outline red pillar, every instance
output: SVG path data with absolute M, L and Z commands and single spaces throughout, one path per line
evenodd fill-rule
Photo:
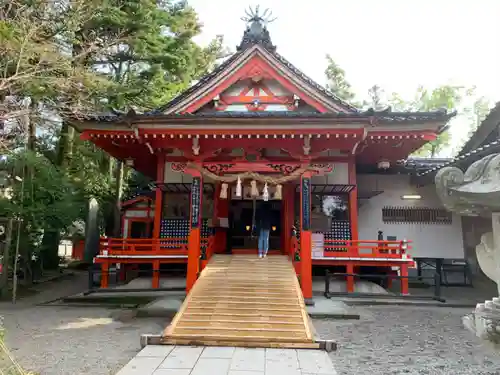
M 152 269 L 153 269 L 152 288 L 155 289 L 159 288 L 160 286 L 160 261 L 158 260 L 154 260 Z
M 304 298 L 308 303 L 312 303 L 312 243 L 311 220 L 311 176 L 310 172 L 306 172 L 301 176 L 300 195 L 300 247 L 301 269 L 301 285 Z
M 349 293 L 353 293 L 355 290 L 355 283 L 354 276 L 348 276 L 346 277 L 347 291 Z M 346 267 L 346 273 L 349 274 L 354 274 L 354 268 L 353 264 L 349 263 Z
M 190 231 L 188 241 L 188 259 L 186 285 L 186 291 L 188 294 L 197 280 L 200 264 L 201 229 L 202 221 L 202 213 L 203 181 L 202 176 L 199 171 L 196 170 L 191 172 L 193 179 L 191 186 L 190 213 Z
M 354 189 L 349 193 L 349 212 L 351 235 L 351 239 L 356 242 L 359 238 L 358 221 L 358 200 L 356 174 L 356 170 L 355 159 L 353 158 L 348 161 L 348 176 L 350 185 L 355 185 Z
M 158 186 L 156 187 L 155 198 L 154 225 L 153 226 L 153 239 L 160 239 L 161 222 L 161 218 L 163 203 L 163 193 L 160 187 Z M 156 180 L 157 184 L 164 184 L 165 157 L 163 154 L 159 154 L 157 158 L 157 167 Z
M 101 282 L 100 284 L 101 288 L 107 288 L 109 285 L 109 264 L 107 261 L 101 264 Z
M 400 268 L 400 276 L 402 277 L 400 283 L 401 281 L 401 294 L 406 295 L 410 294 L 409 293 L 408 286 L 409 288 L 408 275 L 408 265 L 405 263 L 403 263 Z

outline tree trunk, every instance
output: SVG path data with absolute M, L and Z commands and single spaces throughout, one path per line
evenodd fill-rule
M 45 269 L 57 269 L 59 266 L 59 252 L 58 254 L 60 239 L 60 234 L 58 230 L 50 229 L 52 230 L 45 229 L 42 241 L 40 254 L 42 258 L 42 262 Z
M 122 162 L 118 160 L 116 168 L 116 175 L 115 196 L 114 219 L 113 221 L 114 225 L 114 236 L 119 238 L 121 230 L 121 203 L 123 188 L 124 166 Z
M 57 269 L 59 265 L 59 253 L 58 253 L 60 241 L 60 228 L 49 228 L 44 228 L 44 233 L 42 241 L 41 250 L 42 263 L 46 269 Z M 64 170 L 68 167 L 71 158 L 73 146 L 74 130 L 67 122 L 63 122 L 60 135 L 59 141 L 57 146 L 56 163 L 58 167 Z
M 60 168 L 66 168 L 72 155 L 74 134 L 74 130 L 67 122 L 63 122 L 62 126 L 59 140 L 57 148 L 56 163 Z

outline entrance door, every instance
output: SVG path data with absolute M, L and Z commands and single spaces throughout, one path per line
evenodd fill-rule
M 257 251 L 258 247 L 258 233 L 252 230 L 254 210 L 254 201 L 250 200 L 232 200 L 229 212 L 229 225 L 228 242 L 231 248 L 236 250 L 239 249 L 253 250 Z M 269 210 L 266 214 L 271 218 L 271 227 L 269 245 L 269 250 L 281 250 L 281 235 L 282 201 L 268 201 Z M 265 202 L 256 199 L 255 204 L 256 215 L 261 211 L 260 209 Z M 255 219 L 256 223 L 259 219 L 257 216 Z

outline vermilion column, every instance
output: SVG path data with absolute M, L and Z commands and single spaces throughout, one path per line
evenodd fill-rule
M 311 220 L 311 176 L 310 172 L 306 172 L 301 176 L 300 195 L 300 240 L 301 276 L 301 285 L 304 298 L 307 304 L 312 304 L 312 243 Z
M 201 229 L 202 221 L 202 213 L 203 181 L 202 176 L 199 171 L 195 170 L 191 172 L 193 179 L 191 186 L 190 209 L 190 229 L 188 241 L 188 259 L 186 285 L 186 292 L 189 293 L 197 279 L 200 266 Z
M 159 154 L 157 160 L 157 168 L 156 179 L 157 185 L 155 195 L 155 209 L 154 214 L 153 237 L 155 239 L 159 239 L 160 235 L 161 225 L 161 218 L 163 203 L 163 193 L 159 185 L 164 183 L 165 158 L 164 154 Z
M 355 158 L 349 160 L 348 168 L 349 178 L 349 184 L 354 185 L 354 189 L 349 193 L 349 219 L 350 221 L 351 239 L 356 242 L 359 238 L 358 221 L 358 197 L 357 190 L 356 171 Z

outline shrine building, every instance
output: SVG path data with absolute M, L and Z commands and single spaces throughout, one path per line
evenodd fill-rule
M 261 17 L 257 15 L 250 20 L 237 51 L 214 70 L 188 89 L 155 111 L 140 113 L 94 115 L 72 121 L 82 137 L 155 181 L 155 188 L 123 203 L 122 238 L 102 238 L 101 249 L 94 259 L 105 270 L 118 263 L 124 271 L 129 265 L 148 264 L 156 271 L 165 263 L 187 263 L 187 292 L 192 288 L 200 272 L 214 254 L 257 254 L 257 238 L 251 234 L 256 212 L 265 200 L 272 206 L 269 212 L 272 221 L 269 256 L 276 254 L 288 255 L 298 273 L 304 298 L 311 298 L 313 266 L 342 266 L 347 274 L 357 273 L 364 267 L 376 267 L 405 276 L 417 257 L 463 257 L 461 221 L 441 207 L 433 186 L 419 186 L 414 183 L 412 171 L 401 167 L 401 161 L 445 130 L 453 114 L 445 111 L 423 112 L 361 111 L 336 96 L 309 78 L 278 52 Z M 347 291 L 354 291 L 354 276 L 347 276 Z M 401 292 L 408 293 L 408 280 L 401 280 Z M 161 285 L 157 271 L 153 276 L 153 288 Z M 108 287 L 108 274 L 103 273 L 101 286 Z

